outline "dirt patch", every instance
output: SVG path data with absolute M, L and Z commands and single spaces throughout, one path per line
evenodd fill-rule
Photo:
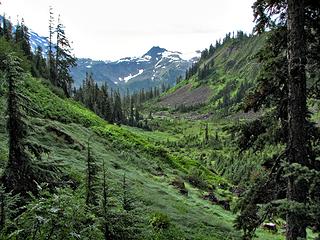
M 201 86 L 197 88 L 193 89 L 192 88 L 192 84 L 188 84 L 188 85 L 182 87 L 170 94 L 161 98 L 159 103 L 161 106 L 172 107 L 177 107 L 181 105 L 187 106 L 193 106 L 201 104 L 207 102 L 212 93 L 212 90 L 207 86 Z
M 248 120 L 252 121 L 257 119 L 262 116 L 263 112 L 262 111 L 256 112 L 252 111 L 246 112 L 240 111 L 227 117 L 227 119 L 235 120 L 239 121 L 237 120 Z

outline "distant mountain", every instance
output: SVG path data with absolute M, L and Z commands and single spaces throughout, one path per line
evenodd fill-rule
M 193 63 L 199 60 L 201 54 L 199 50 L 191 53 L 185 54 L 175 51 L 169 51 L 163 48 L 157 46 L 152 48 L 140 57 L 128 57 L 115 61 L 98 61 L 87 58 L 82 58 L 78 59 L 76 67 L 70 69 L 76 87 L 79 87 L 85 78 L 87 72 L 91 72 L 96 82 L 100 84 L 107 83 L 110 87 L 123 89 L 138 90 L 143 88 L 148 89 L 151 87 L 157 86 L 163 83 L 173 85 L 177 77 L 184 76 L 185 72 Z M 42 48 L 44 55 L 47 53 L 49 44 L 47 37 L 41 36 L 29 28 L 29 33 L 30 43 L 33 53 L 39 45 Z M 0 21 L 2 21 L 2 16 L 0 16 Z M 13 25 L 13 31 L 15 31 L 15 27 Z
M 156 86 L 164 82 L 164 83 L 173 84 L 178 76 L 184 76 L 185 72 L 193 63 L 199 59 L 200 52 L 195 52 L 191 54 L 182 54 L 181 52 L 169 51 L 163 48 L 157 47 L 152 47 L 149 51 L 140 57 L 128 57 L 115 61 L 96 61 L 89 59 L 78 59 L 77 66 L 71 69 L 71 73 L 75 81 L 75 85 L 79 86 L 85 78 L 86 72 L 91 72 L 98 83 L 102 83 L 107 82 L 110 87 L 128 88 L 131 90 L 138 90 L 143 88 L 147 89 L 151 87 Z
M 49 46 L 49 42 L 47 38 L 45 37 L 43 37 L 36 33 L 31 30 L 29 31 L 30 35 L 29 37 L 30 39 L 30 44 L 33 52 L 38 48 L 36 47 L 40 46 L 45 54 L 47 51 Z

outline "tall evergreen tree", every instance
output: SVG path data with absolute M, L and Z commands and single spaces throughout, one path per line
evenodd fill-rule
M 299 164 L 304 167 L 308 165 L 308 153 L 306 127 L 307 108 L 306 73 L 305 67 L 306 61 L 306 51 L 305 32 L 304 28 L 305 24 L 304 18 L 305 12 L 305 5 L 304 0 L 288 0 L 288 18 L 287 22 L 288 34 L 288 78 L 288 131 L 288 142 L 287 147 L 289 164 Z M 288 211 L 287 218 L 288 227 L 286 236 L 287 240 L 295 240 L 299 238 L 306 238 L 306 229 L 307 225 L 306 220 L 306 212 L 298 209 Z M 306 206 L 308 190 L 308 185 L 307 180 L 293 174 L 288 179 L 287 199 L 291 202 L 304 206 Z
M 8 83 L 8 97 L 7 104 L 8 120 L 7 125 L 9 136 L 9 157 L 7 166 L 4 173 L 4 184 L 7 190 L 15 193 L 19 193 L 23 196 L 27 196 L 27 192 L 31 192 L 35 193 L 37 190 L 35 178 L 32 172 L 31 159 L 26 149 L 27 124 L 24 119 L 24 114 L 22 108 L 22 97 L 18 90 L 18 87 L 23 76 L 22 70 L 20 66 L 20 60 L 16 57 L 12 55 L 8 55 L 6 60 L 3 63 L 6 68 L 5 70 Z
M 98 175 L 98 167 L 93 156 L 92 155 L 90 145 L 90 141 L 93 135 L 89 137 L 87 145 L 87 175 L 86 180 L 87 184 L 86 185 L 87 189 L 86 194 L 86 204 L 89 206 L 96 206 L 98 203 L 98 195 L 97 191 L 98 179 L 97 173 Z
M 114 94 L 114 103 L 113 114 L 114 122 L 118 124 L 122 123 L 124 119 L 123 117 L 123 113 L 121 99 L 119 88 Z
M 33 57 L 33 60 L 37 74 L 34 74 L 38 77 L 48 78 L 48 71 L 45 58 L 43 56 L 43 51 L 41 47 L 42 46 L 38 46 L 35 53 Z
M 109 190 L 107 182 L 107 172 L 105 166 L 105 161 L 103 161 L 103 174 L 102 191 L 103 189 L 102 196 L 102 210 L 103 222 L 104 238 L 105 240 L 109 240 L 112 239 L 112 235 L 109 223 L 109 211 L 111 210 L 107 209 L 110 207 L 109 198 Z
M 4 14 L 3 19 L 3 35 L 7 41 L 11 41 L 12 39 L 12 24 L 9 17 L 9 20 L 7 20 Z
M 65 28 L 64 26 L 60 21 L 60 15 L 58 19 L 58 24 L 56 28 L 57 39 L 55 48 L 56 50 L 55 67 L 56 85 L 61 88 L 62 88 L 64 92 L 67 97 L 70 97 L 71 92 L 71 88 L 73 81 L 68 68 L 76 66 L 76 58 L 72 55 L 72 51 L 70 43 L 66 36 L 65 32 Z
M 29 31 L 27 27 L 24 22 L 24 19 L 22 19 L 21 24 L 21 38 L 18 43 L 20 44 L 21 48 L 25 55 L 30 60 L 32 59 L 32 55 L 30 41 Z
M 257 110 L 264 106 L 275 106 L 274 117 L 274 128 L 279 129 L 273 137 L 276 144 L 281 143 L 287 146 L 286 151 L 273 158 L 271 167 L 267 167 L 268 173 L 262 175 L 252 186 L 240 201 L 241 213 L 237 219 L 237 226 L 241 225 L 247 237 L 251 237 L 258 225 L 272 215 L 278 214 L 287 217 L 287 239 L 306 239 L 306 226 L 317 226 L 320 222 L 314 219 L 319 218 L 319 188 L 309 187 L 316 185 L 318 181 L 319 167 L 315 158 L 317 153 L 313 148 L 319 139 L 318 129 L 307 120 L 307 108 L 306 101 L 308 92 L 310 98 L 313 87 L 317 82 L 310 81 L 309 90 L 307 92 L 306 77 L 306 69 L 310 70 L 307 75 L 311 81 L 311 77 L 317 71 L 315 66 L 319 66 L 320 58 L 314 53 L 315 43 L 319 43 L 320 21 L 320 2 L 306 0 L 302 1 L 293 0 L 285 1 L 277 1 L 257 0 L 253 7 L 256 20 L 256 31 L 261 33 L 267 28 L 272 28 L 266 46 L 259 55 L 259 59 L 262 60 L 262 70 L 257 87 L 254 93 L 250 94 L 246 102 L 249 109 Z M 287 162 L 282 165 L 280 161 Z M 309 69 L 309 65 L 314 66 Z M 257 136 L 261 134 L 256 132 Z
M 131 97 L 130 104 L 130 108 L 129 121 L 129 125 L 134 126 L 134 102 L 133 97 Z
M 54 86 L 57 86 L 57 79 L 55 67 L 56 66 L 55 61 L 53 50 L 54 48 L 53 40 L 54 34 L 54 20 L 53 9 L 50 5 L 49 10 L 49 43 L 47 57 L 48 55 L 47 61 L 48 61 L 47 65 L 48 65 L 49 74 L 49 78 L 51 82 Z

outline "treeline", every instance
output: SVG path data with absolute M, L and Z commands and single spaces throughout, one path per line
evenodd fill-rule
M 220 48 L 221 47 L 225 44 L 232 40 L 233 41 L 241 41 L 247 38 L 251 37 L 251 35 L 248 35 L 242 31 L 237 31 L 236 33 L 234 32 L 228 32 L 222 40 L 220 39 L 216 41 L 215 45 L 210 45 L 208 49 L 207 48 L 205 49 L 201 52 L 201 56 L 198 62 L 192 64 L 190 68 L 186 70 L 185 78 L 186 80 L 197 74 L 198 80 L 202 80 L 206 78 L 210 75 L 214 73 L 215 73 L 214 64 L 214 59 L 213 57 L 215 53 L 216 49 Z
M 57 25 L 54 25 L 54 18 L 52 8 L 50 8 L 49 27 L 49 44 L 48 49 L 43 49 L 38 45 L 33 54 L 30 42 L 30 33 L 28 28 L 25 24 L 23 19 L 14 26 L 12 24 L 5 16 L 2 17 L 2 21 L 0 24 L 0 37 L 3 37 L 7 41 L 16 45 L 26 57 L 30 64 L 30 72 L 35 77 L 41 77 L 49 80 L 56 87 L 61 88 L 66 96 L 69 97 L 71 92 L 73 80 L 69 72 L 69 68 L 76 65 L 76 59 L 72 54 L 72 49 L 69 41 L 65 33 L 65 26 L 61 23 L 60 14 L 57 21 Z
M 169 86 L 161 85 L 161 87 L 154 87 L 147 90 L 143 89 L 130 95 L 128 88 L 125 94 L 121 94 L 121 90 L 109 88 L 106 83 L 100 86 L 98 84 L 94 79 L 91 73 L 87 73 L 85 79 L 79 89 L 74 89 L 74 99 L 85 105 L 85 106 L 110 123 L 123 124 L 148 129 L 148 122 L 140 112 L 141 105 L 142 103 L 151 99 L 159 97 L 161 93 L 168 90 Z

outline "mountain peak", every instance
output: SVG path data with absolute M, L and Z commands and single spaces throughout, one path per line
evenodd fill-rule
M 143 57 L 148 56 L 146 55 L 153 57 L 157 57 L 155 56 L 159 55 L 159 53 L 162 53 L 166 51 L 167 51 L 167 50 L 158 46 L 153 46 L 147 53 L 142 56 Z

